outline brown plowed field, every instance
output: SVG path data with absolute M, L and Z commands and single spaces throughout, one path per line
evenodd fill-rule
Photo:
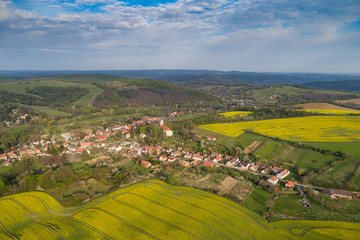
M 305 109 L 326 109 L 337 110 L 341 110 L 356 111 L 356 110 L 348 108 L 342 107 L 335 105 L 327 103 L 306 103 L 308 104 L 304 104 L 294 105 L 297 107 L 301 107 Z
M 357 105 L 360 105 L 360 99 L 351 99 L 347 100 L 339 100 L 336 102 L 343 103 L 353 103 Z

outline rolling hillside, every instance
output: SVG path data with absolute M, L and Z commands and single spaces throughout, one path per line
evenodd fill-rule
M 253 212 L 239 205 L 221 197 L 191 188 L 173 186 L 154 180 L 140 183 L 112 193 L 87 204 L 77 209 L 66 209 L 59 205 L 50 195 L 40 192 L 21 193 L 0 199 L 0 220 L 1 224 L 0 239 L 255 239 L 285 239 L 303 239 L 356 238 L 360 232 L 360 224 L 351 223 L 320 221 L 308 221 L 290 220 L 275 222 L 270 224 Z
M 182 105 L 191 105 L 195 104 L 198 106 L 207 106 L 218 103 L 218 99 L 210 95 L 186 88 L 170 83 L 163 81 L 144 79 L 120 79 L 122 80 L 107 82 L 98 82 L 94 84 L 100 88 L 104 89 L 104 93 L 97 97 L 94 106 L 102 108 L 103 107 L 107 107 L 113 105 L 127 106 L 152 105 L 166 105 L 170 106 L 175 104 Z

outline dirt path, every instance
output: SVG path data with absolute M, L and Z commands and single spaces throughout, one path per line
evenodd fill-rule
M 92 104 L 95 99 L 98 95 L 99 94 L 95 94 L 90 100 L 88 103 L 88 107 L 92 107 Z

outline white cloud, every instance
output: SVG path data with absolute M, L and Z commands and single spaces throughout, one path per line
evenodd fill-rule
M 21 49 L 25 56 L 34 57 L 34 48 L 47 55 L 41 55 L 32 64 L 38 63 L 38 68 L 45 67 L 51 68 L 49 58 L 58 54 L 60 59 L 54 62 L 54 67 L 63 68 L 60 60 L 69 61 L 76 54 L 75 68 L 88 64 L 88 68 L 177 68 L 208 68 L 234 70 L 259 69 L 275 70 L 288 69 L 303 69 L 316 67 L 338 71 L 344 68 L 354 67 L 354 62 L 359 64 L 360 37 L 357 33 L 340 33 L 340 29 L 347 23 L 360 18 L 360 4 L 355 1 L 318 1 L 314 2 L 302 1 L 255 1 L 251 0 L 245 1 L 216 0 L 212 1 L 198 0 L 180 0 L 174 3 L 146 7 L 127 5 L 123 2 L 99 0 L 77 0 L 75 4 L 62 4 L 75 9 L 81 5 L 92 5 L 98 3 L 105 3 L 100 7 L 103 12 L 95 13 L 90 11 L 76 12 L 64 12 L 55 16 L 41 16 L 36 12 L 17 9 L 8 1 L 0 1 L 0 49 L 15 66 L 23 61 L 16 61 L 17 49 Z M 330 61 L 325 58 L 337 55 L 340 62 Z M 345 56 L 352 50 L 351 64 Z M 4 63 L 0 58 L 0 66 Z M 99 62 L 95 64 L 97 58 Z

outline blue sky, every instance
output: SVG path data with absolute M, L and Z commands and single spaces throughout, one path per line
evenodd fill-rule
M 59 69 L 77 70 L 104 69 L 204 69 L 281 72 L 328 72 L 347 73 L 360 72 L 360 0 L 296 0 L 175 0 L 170 1 L 160 0 L 151 1 L 145 0 L 122 1 L 112 0 L 17 0 L 0 0 L 0 69 L 32 69 L 36 70 Z

